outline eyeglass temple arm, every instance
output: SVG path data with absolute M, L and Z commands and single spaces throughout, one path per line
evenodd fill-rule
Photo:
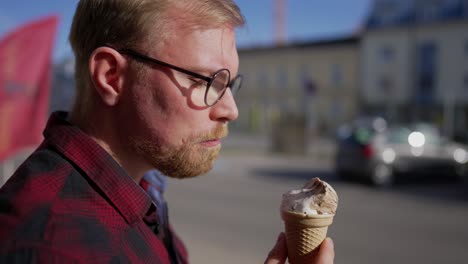
M 175 70 L 198 78 L 203 80 L 207 82 L 211 82 L 212 78 L 184 69 L 168 63 L 152 58 L 142 54 L 136 52 L 130 49 L 119 49 L 121 50 L 116 50 L 120 53 L 129 55 L 135 58 L 145 62 L 150 62 L 156 64 L 157 64 L 171 68 Z

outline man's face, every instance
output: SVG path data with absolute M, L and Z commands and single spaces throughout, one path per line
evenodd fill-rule
M 120 111 L 128 126 L 119 132 L 122 139 L 126 139 L 131 153 L 137 155 L 149 165 L 172 177 L 181 178 L 192 177 L 208 172 L 211 168 L 220 151 L 221 145 L 220 139 L 227 135 L 227 126 L 228 122 L 237 118 L 238 110 L 229 88 L 221 100 L 212 107 L 207 107 L 200 103 L 198 96 L 206 89 L 203 81 L 163 66 L 155 66 L 143 65 L 143 72 L 137 79 L 135 74 L 129 81 Z M 237 75 L 238 67 L 238 57 L 235 45 L 235 37 L 233 29 L 224 28 L 190 31 L 181 27 L 177 27 L 174 36 L 165 41 L 159 49 L 148 50 L 143 52 L 155 58 L 180 67 L 209 77 L 219 69 L 226 68 L 230 70 L 232 79 Z

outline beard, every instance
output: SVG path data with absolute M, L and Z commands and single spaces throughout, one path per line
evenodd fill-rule
M 207 173 L 211 170 L 217 157 L 219 156 L 220 146 L 210 147 L 201 146 L 200 143 L 207 140 L 218 139 L 225 137 L 228 133 L 228 126 L 219 126 L 211 131 L 197 135 L 193 135 L 183 140 L 181 146 L 164 146 L 156 141 L 147 140 L 134 138 L 130 140 L 131 147 L 143 158 L 155 168 L 165 175 L 174 178 L 180 179 L 193 177 Z

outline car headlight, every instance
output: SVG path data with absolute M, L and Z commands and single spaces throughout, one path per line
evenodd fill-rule
M 408 137 L 408 143 L 413 147 L 421 147 L 425 145 L 426 139 L 424 134 L 420 132 L 412 132 Z
M 390 164 L 394 162 L 396 158 L 396 154 L 394 150 L 391 148 L 386 148 L 382 153 L 382 159 L 386 164 Z
M 453 153 L 453 157 L 456 162 L 463 164 L 467 162 L 468 162 L 468 155 L 467 151 L 461 148 L 457 148 Z

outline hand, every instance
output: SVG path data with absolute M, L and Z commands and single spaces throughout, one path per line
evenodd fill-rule
M 267 264 L 285 264 L 287 257 L 287 252 L 286 237 L 284 233 L 281 233 L 279 236 L 275 246 L 273 248 L 269 253 L 267 258 L 264 263 Z M 333 264 L 335 252 L 334 254 L 334 247 L 333 242 L 330 238 L 326 238 L 322 243 L 320 247 L 319 252 L 316 257 L 316 258 L 312 264 Z

